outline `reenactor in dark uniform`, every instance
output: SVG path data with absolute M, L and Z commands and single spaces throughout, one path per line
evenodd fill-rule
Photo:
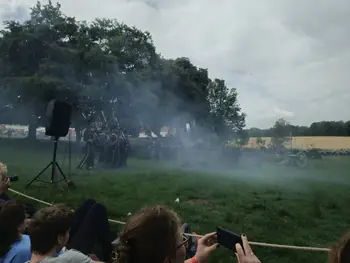
M 121 158 L 120 167 L 127 167 L 127 160 L 129 155 L 130 149 L 130 142 L 127 135 L 125 131 L 121 131 L 120 134 L 120 148 Z
M 87 169 L 91 169 L 94 167 L 95 151 L 95 147 L 94 143 L 95 135 L 94 131 L 90 128 L 87 128 L 83 133 L 83 139 L 86 143 L 85 147 L 85 155 L 79 164 L 77 168 L 80 169 L 82 169 L 84 165 L 85 165 Z
M 111 165 L 113 167 L 118 167 L 118 163 L 120 158 L 119 140 L 117 135 L 114 133 L 113 132 L 110 138 L 111 138 L 111 142 L 108 148 L 108 161 Z
M 99 152 L 99 158 L 98 162 L 118 168 L 127 166 L 127 160 L 129 155 L 130 149 L 130 143 L 128 138 L 125 132 L 121 129 L 117 120 L 114 122 L 108 123 L 103 113 L 102 125 L 98 125 L 98 123 L 92 123 L 91 118 L 89 121 L 89 125 L 94 125 L 95 129 L 90 127 L 84 131 L 83 139 L 86 143 L 85 150 L 85 156 L 77 167 L 80 169 L 85 165 L 90 169 L 94 167 L 94 161 L 96 152 Z M 97 130 L 97 126 L 102 127 Z
M 161 143 L 159 138 L 152 138 L 152 143 L 151 147 L 152 153 L 152 158 L 156 160 L 160 160 L 161 158 Z

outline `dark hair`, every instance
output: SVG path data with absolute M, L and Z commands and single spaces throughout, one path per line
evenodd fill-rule
M 163 206 L 147 207 L 136 215 L 135 215 L 128 220 L 119 238 L 119 243 L 116 248 L 116 256 L 115 263 L 163 263 L 166 258 L 170 256 L 174 256 L 176 252 L 177 239 L 177 235 L 179 228 L 179 219 L 176 213 Z
M 14 200 L 9 201 L 0 203 L 0 258 L 6 255 L 10 249 L 11 245 L 19 238 L 19 228 L 22 223 L 24 223 L 25 217 L 25 211 L 23 205 L 18 202 Z
M 30 237 L 31 243 L 31 251 L 42 255 L 47 254 L 57 243 L 58 236 L 63 235 L 72 227 L 74 220 L 75 215 L 73 211 L 69 208 L 63 205 L 56 205 L 47 207 L 37 211 L 31 220 L 28 228 L 28 232 Z
M 344 234 L 338 242 L 331 246 L 331 248 L 329 254 L 329 262 L 332 263 L 349 263 L 350 261 L 350 232 L 349 232 L 345 234 Z

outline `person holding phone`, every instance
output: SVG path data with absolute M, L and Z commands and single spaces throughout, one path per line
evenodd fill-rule
M 238 242 L 235 246 L 236 252 L 236 256 L 239 263 L 260 263 L 260 261 L 253 252 L 249 244 L 247 237 L 243 234 L 242 237 L 243 249 L 242 247 Z
M 217 246 L 217 244 L 212 245 L 211 241 L 215 238 L 216 233 L 215 232 L 206 235 L 200 239 L 199 239 L 197 248 L 197 252 L 195 256 L 194 255 L 195 260 L 194 261 L 192 257 L 191 263 L 202 262 L 207 262 L 208 258 L 212 251 L 214 251 Z M 249 244 L 247 237 L 243 234 L 241 237 L 242 239 L 242 243 L 243 247 L 238 243 L 235 245 L 234 250 L 236 250 L 236 255 L 238 263 L 261 263 L 259 259 L 257 257 L 253 252 Z M 186 261 L 185 261 L 185 263 L 190 263 Z
M 232 249 L 236 250 L 236 255 L 239 263 L 256 263 L 260 262 L 260 261 L 253 253 L 246 236 L 244 235 L 246 234 L 240 235 L 223 228 L 219 227 L 218 226 L 216 233 L 217 242 L 225 248 L 232 250 Z
M 181 231 L 179 219 L 176 213 L 165 206 L 147 207 L 138 213 L 128 218 L 123 230 L 120 234 L 116 247 L 114 263 L 208 263 L 209 257 L 216 249 L 219 245 L 215 242 L 216 236 L 216 232 L 210 233 L 204 236 L 197 241 L 197 246 L 195 254 L 192 258 L 186 260 L 189 237 Z M 246 237 L 244 236 L 242 246 L 236 246 L 237 256 L 239 263 L 258 263 L 260 262 L 253 253 L 249 245 Z M 243 251 L 244 247 L 245 253 Z

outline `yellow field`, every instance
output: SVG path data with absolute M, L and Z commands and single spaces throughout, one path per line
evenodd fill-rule
M 350 137 L 328 137 L 324 136 L 316 137 L 310 137 L 307 136 L 303 137 L 292 137 L 291 143 L 289 139 L 284 145 L 289 148 L 292 143 L 292 148 L 305 149 L 317 148 L 322 149 L 335 150 L 346 149 L 350 149 Z M 257 138 L 252 136 L 248 141 L 247 148 L 255 148 L 258 146 L 256 142 Z M 271 144 L 271 137 L 262 137 L 262 140 L 264 140 L 266 146 Z

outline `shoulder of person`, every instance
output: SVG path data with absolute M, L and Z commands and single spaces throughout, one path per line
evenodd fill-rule
M 30 237 L 28 235 L 22 234 L 21 238 L 16 241 L 13 245 L 12 247 L 16 250 L 27 250 L 29 249 L 30 251 Z
M 22 235 L 20 239 L 19 239 L 13 243 L 10 250 L 10 254 L 14 254 L 14 256 L 18 254 L 25 253 L 31 253 L 30 248 L 30 239 L 28 235 Z
M 12 250 L 13 256 L 10 262 L 13 263 L 21 263 L 30 260 L 31 256 L 30 244 L 30 240 L 29 236 L 23 234 L 21 240 L 16 243 L 13 247 L 14 252 Z
M 21 250 L 17 251 L 16 255 L 12 258 L 11 263 L 19 263 L 26 262 L 31 259 L 31 254 L 30 250 L 24 249 L 19 249 Z
M 29 242 L 30 244 L 30 236 L 25 234 L 22 234 L 22 242 L 27 242 L 25 243 Z
M 91 258 L 84 254 L 79 251 L 73 249 L 67 250 L 58 257 L 67 260 L 64 262 L 75 262 L 88 263 L 92 263 L 96 262 L 91 259 Z

